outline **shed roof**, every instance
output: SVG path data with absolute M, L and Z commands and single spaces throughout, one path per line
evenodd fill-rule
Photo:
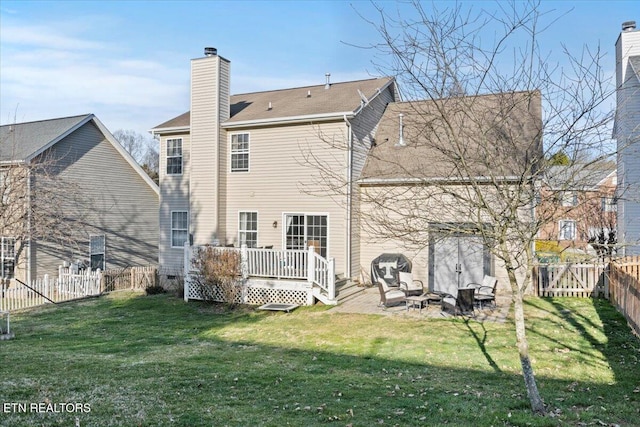
M 534 91 L 504 93 L 476 96 L 465 96 L 434 100 L 393 103 L 388 106 L 382 118 L 375 136 L 375 145 L 371 151 L 361 175 L 361 183 L 374 182 L 439 179 L 458 180 L 481 177 L 503 178 L 516 177 L 532 172 L 525 170 L 542 156 L 541 135 L 542 125 L 540 92 Z M 404 147 L 400 145 L 400 114 L 402 114 Z

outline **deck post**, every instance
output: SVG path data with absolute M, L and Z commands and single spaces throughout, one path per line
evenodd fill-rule
M 240 256 L 241 254 L 240 266 L 242 278 L 246 280 L 248 278 L 249 274 L 249 270 L 247 245 L 242 243 L 241 247 Z
M 191 249 L 187 240 L 184 245 L 183 271 L 184 301 L 188 303 L 189 288 L 189 284 L 190 280 L 189 275 L 190 271 L 191 255 Z
M 335 288 L 335 259 L 331 257 L 328 261 L 327 284 L 328 297 L 330 300 L 334 300 L 336 295 Z
M 313 286 L 314 281 L 315 277 L 315 251 L 313 246 L 309 246 L 308 248 L 307 265 L 307 280 L 309 284 L 309 285 Z

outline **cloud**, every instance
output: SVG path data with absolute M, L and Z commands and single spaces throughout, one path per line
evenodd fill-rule
M 96 40 L 89 29 L 83 30 L 59 23 L 54 26 L 4 25 L 1 31 L 0 60 L 0 118 L 2 122 L 37 120 L 86 113 L 94 113 L 109 127 L 132 129 L 141 132 L 184 111 L 188 103 L 188 63 L 184 63 L 184 69 L 171 68 L 161 61 L 139 57 L 129 58 L 126 48 Z

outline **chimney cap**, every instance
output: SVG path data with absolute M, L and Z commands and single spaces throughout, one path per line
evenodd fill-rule
M 213 47 L 205 47 L 204 50 L 204 55 L 207 56 L 216 56 L 217 54 L 217 49 Z
M 624 32 L 628 31 L 632 31 L 636 29 L 636 21 L 626 21 L 622 23 L 622 31 Z

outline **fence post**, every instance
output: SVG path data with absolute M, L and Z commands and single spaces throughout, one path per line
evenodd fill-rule
M 189 289 L 189 285 L 190 279 L 189 277 L 191 260 L 191 249 L 187 240 L 184 245 L 184 250 L 183 269 L 184 271 L 183 276 L 184 298 L 184 302 L 188 302 Z
M 43 289 L 42 289 L 44 296 L 45 294 L 48 298 L 52 298 L 51 297 L 49 290 L 49 275 L 47 274 L 45 274 L 43 280 Z M 47 299 L 46 301 L 45 299 L 45 303 L 48 303 Z

